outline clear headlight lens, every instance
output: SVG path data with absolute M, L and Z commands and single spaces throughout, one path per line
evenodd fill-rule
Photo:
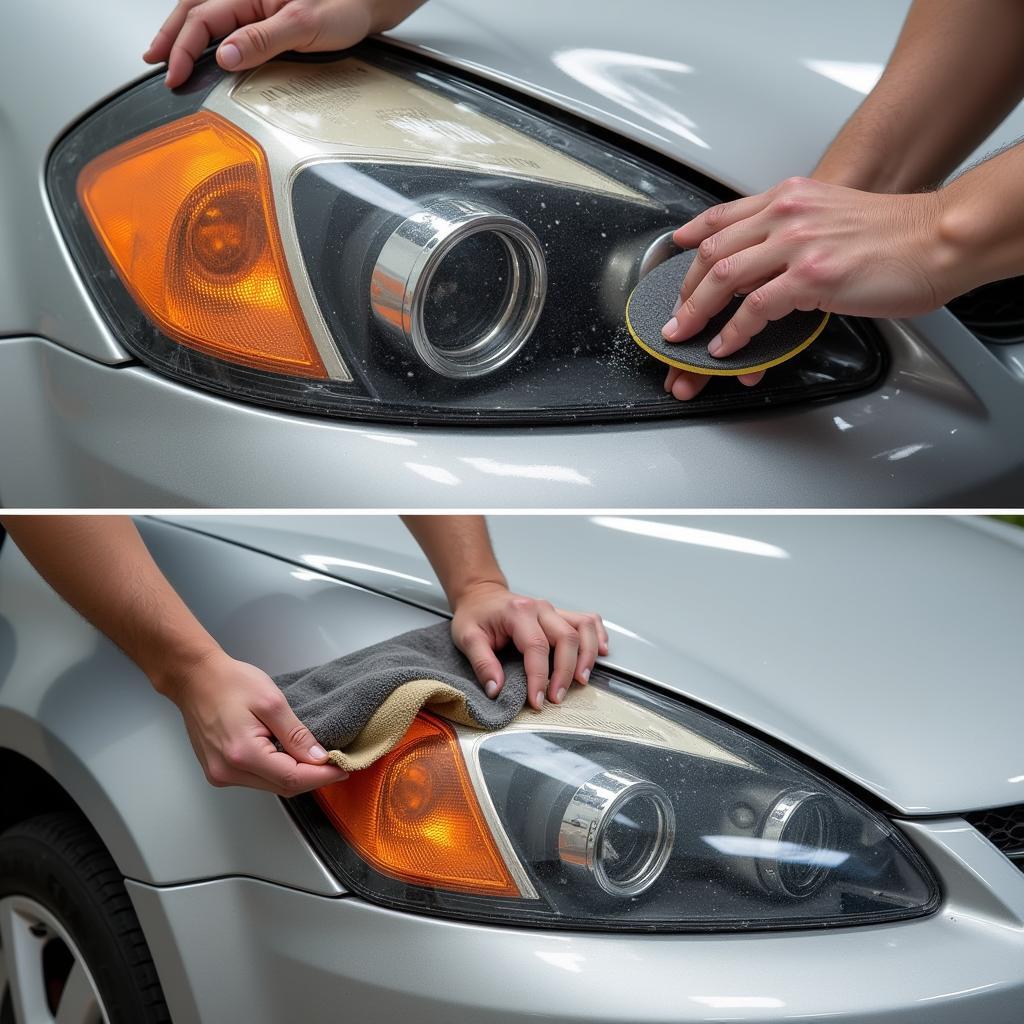
M 516 921 L 541 926 L 673 931 L 819 927 L 890 921 L 929 913 L 938 905 L 938 884 L 911 846 L 889 822 L 825 779 L 749 735 L 702 712 L 618 680 L 600 676 L 585 689 L 573 691 L 566 705 L 524 715 L 503 732 L 489 734 L 453 726 L 427 715 L 394 752 L 351 779 L 297 802 L 297 812 L 347 885 L 369 899 L 400 907 L 468 918 Z
M 666 368 L 633 344 L 624 326 L 625 301 L 641 274 L 674 253 L 667 233 L 715 201 L 709 192 L 582 129 L 378 45 L 367 44 L 338 59 L 276 62 L 229 79 L 207 62 L 184 91 L 171 96 L 155 78 L 113 100 L 73 129 L 56 147 L 47 174 L 54 208 L 87 284 L 122 343 L 150 366 L 190 383 L 246 400 L 332 415 L 405 421 L 485 424 L 624 420 L 815 399 L 871 385 L 883 370 L 883 352 L 871 328 L 835 317 L 815 344 L 752 391 L 731 380 L 715 380 L 695 402 L 678 403 L 661 389 Z

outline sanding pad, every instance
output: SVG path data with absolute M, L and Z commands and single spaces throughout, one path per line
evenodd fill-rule
M 742 298 L 735 298 L 696 335 L 682 342 L 667 342 L 660 331 L 671 316 L 679 295 L 680 286 L 696 254 L 696 250 L 688 250 L 662 263 L 641 279 L 628 300 L 626 310 L 626 325 L 635 342 L 653 357 L 669 365 L 703 375 L 734 376 L 762 371 L 792 358 L 813 342 L 828 321 L 829 314 L 818 311 L 796 311 L 777 321 L 772 321 L 743 348 L 726 358 L 714 358 L 707 350 L 708 343 L 726 324 L 741 304 Z

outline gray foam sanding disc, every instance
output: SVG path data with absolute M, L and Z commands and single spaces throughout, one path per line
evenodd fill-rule
M 653 357 L 674 367 L 705 375 L 734 376 L 761 371 L 791 358 L 808 346 L 821 333 L 830 315 L 819 311 L 796 311 L 777 321 L 771 321 L 743 348 L 726 358 L 714 358 L 707 350 L 708 343 L 725 326 L 743 300 L 736 297 L 696 335 L 682 342 L 670 343 L 663 338 L 661 330 L 671 316 L 679 295 L 680 286 L 696 254 L 696 250 L 688 250 L 662 263 L 641 279 L 626 304 L 626 325 L 633 340 Z

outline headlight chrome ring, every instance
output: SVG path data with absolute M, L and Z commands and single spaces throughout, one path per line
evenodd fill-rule
M 569 868 L 585 870 L 605 893 L 621 897 L 636 896 L 654 884 L 668 861 L 675 838 L 675 814 L 670 800 L 659 786 L 621 770 L 599 772 L 577 789 L 563 813 L 558 839 L 558 858 Z
M 402 337 L 425 365 L 442 376 L 461 379 L 483 376 L 506 364 L 526 343 L 540 319 L 547 288 L 547 270 L 542 244 L 527 224 L 469 200 L 444 199 L 433 202 L 408 217 L 392 232 L 379 253 L 371 278 L 371 307 L 379 322 L 394 336 Z M 447 257 L 463 261 L 445 282 L 441 269 Z
M 828 874 L 829 866 L 826 859 L 835 843 L 836 823 L 831 801 L 824 794 L 807 790 L 793 790 L 780 796 L 767 813 L 760 830 L 760 838 L 779 845 L 779 856 L 758 858 L 757 865 L 758 875 L 765 888 L 772 894 L 798 899 L 806 898 L 816 893 Z

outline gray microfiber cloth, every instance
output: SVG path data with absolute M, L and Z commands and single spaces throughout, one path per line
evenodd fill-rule
M 526 678 L 521 655 L 512 648 L 500 656 L 506 679 L 496 699 L 487 698 L 469 663 L 452 641 L 448 621 L 403 634 L 314 668 L 282 674 L 275 679 L 298 717 L 328 752 L 330 761 L 347 771 L 363 769 L 391 750 L 401 740 L 418 711 L 426 706 L 439 715 L 468 726 L 489 730 L 504 728 L 523 710 L 527 695 Z

